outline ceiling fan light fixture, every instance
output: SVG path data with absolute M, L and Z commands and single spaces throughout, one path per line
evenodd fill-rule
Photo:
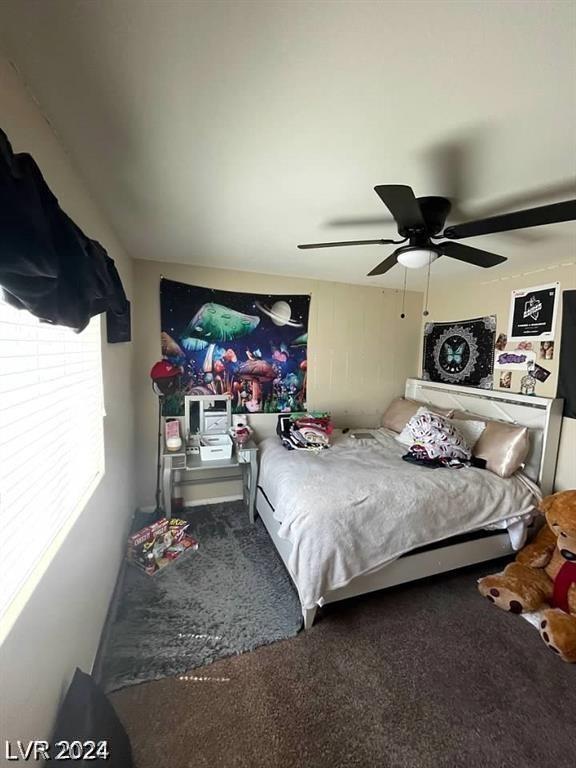
M 433 249 L 414 246 L 408 246 L 397 250 L 397 261 L 406 268 L 415 269 L 426 267 L 438 258 L 438 253 Z

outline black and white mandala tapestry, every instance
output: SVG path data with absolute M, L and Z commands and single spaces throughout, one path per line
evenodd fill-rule
M 423 369 L 422 376 L 424 380 L 455 384 L 462 384 L 491 390 L 493 383 L 493 371 L 495 346 L 496 316 L 492 315 L 481 318 L 451 323 L 426 323 L 424 331 L 423 360 Z

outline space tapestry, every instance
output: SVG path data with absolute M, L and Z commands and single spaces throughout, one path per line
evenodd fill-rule
M 310 295 L 267 295 L 215 290 L 163 279 L 160 286 L 162 356 L 182 369 L 178 394 L 165 399 L 164 415 L 180 415 L 184 396 L 188 394 L 231 394 L 233 413 L 256 413 L 297 412 L 306 410 L 307 348 Z
M 493 370 L 495 345 L 496 315 L 450 323 L 426 323 L 424 333 L 423 362 L 423 379 L 432 381 L 473 386 L 490 390 L 493 385 Z

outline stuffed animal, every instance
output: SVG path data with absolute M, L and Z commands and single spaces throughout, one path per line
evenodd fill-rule
M 479 579 L 478 587 L 481 594 L 500 608 L 515 613 L 528 612 L 545 609 L 540 624 L 540 634 L 547 646 L 566 662 L 576 662 L 576 490 L 555 493 L 543 499 L 540 505 L 548 524 L 543 526 L 533 541 L 522 549 L 514 560 L 501 573 Z

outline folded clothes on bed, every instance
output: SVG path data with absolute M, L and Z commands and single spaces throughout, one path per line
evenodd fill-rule
M 289 450 L 298 450 L 317 451 L 330 447 L 330 435 L 334 429 L 328 413 L 322 412 L 303 415 L 293 415 L 283 414 L 278 417 L 277 433 L 281 439 L 283 446 Z

